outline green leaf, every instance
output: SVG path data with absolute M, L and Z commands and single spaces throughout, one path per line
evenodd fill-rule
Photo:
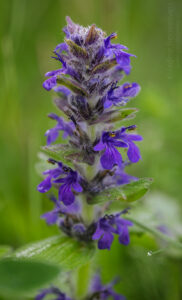
M 93 257 L 95 250 L 94 245 L 92 244 L 87 245 L 72 238 L 63 235 L 55 236 L 42 241 L 27 245 L 19 249 L 14 252 L 13 257 L 18 258 L 28 258 L 41 260 L 41 259 L 50 263 L 58 265 L 67 270 L 71 270 L 88 262 Z
M 88 97 L 88 93 L 80 86 L 76 83 L 70 79 L 62 76 L 57 76 L 57 83 L 61 84 L 61 85 L 65 86 L 73 92 L 77 94 L 81 94 L 80 95 Z
M 49 168 L 50 170 L 50 163 L 48 162 L 49 156 L 42 152 L 39 152 L 38 155 L 37 154 L 39 160 L 38 161 L 35 165 L 35 168 L 38 175 L 42 176 L 44 171 L 48 170 Z M 53 167 L 54 169 L 54 165 L 52 167 L 51 165 L 51 169 Z
M 27 295 L 34 291 L 42 287 L 50 282 L 57 277 L 60 272 L 60 270 L 57 266 L 46 263 L 36 261 L 26 260 L 28 259 L 19 260 L 11 258 L 7 258 L 0 261 L 0 294 L 5 295 L 12 295 L 12 297 L 19 295 Z
M 11 252 L 12 248 L 11 247 L 6 245 L 2 245 L 1 247 L 0 245 L 0 258 L 2 258 Z
M 85 41 L 85 45 L 88 45 L 92 43 L 99 37 L 99 33 L 96 28 L 95 24 L 93 24 L 90 28 L 86 37 Z
M 111 123 L 130 119 L 135 117 L 135 116 L 134 112 L 135 114 L 138 110 L 135 108 L 127 108 L 123 109 L 116 109 L 109 112 L 103 113 L 100 117 L 95 120 L 92 120 L 90 123 L 91 125 L 96 124 L 101 122 L 106 123 Z
M 135 117 L 135 113 L 138 112 L 138 109 L 134 108 L 124 108 L 126 109 L 121 109 L 113 111 L 113 113 L 110 120 L 108 121 L 111 122 L 115 122 L 131 119 Z
M 108 70 L 114 67 L 117 63 L 115 58 L 113 59 L 107 60 L 97 65 L 91 70 L 91 74 L 94 74 L 106 72 Z
M 83 48 L 78 45 L 71 40 L 67 39 L 65 39 L 66 44 L 68 45 L 70 50 L 73 54 L 73 55 L 77 57 L 88 58 L 88 55 L 86 49 Z
M 77 151 L 75 150 L 68 145 L 60 144 L 55 144 L 57 145 L 48 146 L 44 146 L 42 147 L 42 151 L 49 157 L 54 159 L 58 161 L 61 161 L 67 165 L 71 167 L 73 166 L 73 157 L 69 158 L 69 155 L 73 155 Z
M 89 204 L 94 204 L 111 201 L 124 202 L 128 203 L 131 202 L 135 201 L 142 197 L 148 190 L 152 182 L 152 178 L 142 178 L 140 179 L 132 182 L 128 184 L 123 185 L 123 186 L 110 189 L 107 189 L 101 193 L 92 197 L 88 201 Z
M 151 226 L 150 227 L 146 225 L 147 224 L 141 222 L 137 220 L 132 217 L 128 216 L 130 217 L 126 217 L 127 219 L 131 221 L 140 228 L 144 231 L 148 232 L 155 236 L 156 237 L 169 243 L 169 245 L 173 246 L 182 250 L 182 243 L 170 236 L 161 232 L 161 231 Z

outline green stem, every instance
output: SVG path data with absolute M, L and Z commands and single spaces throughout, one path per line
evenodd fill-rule
M 90 262 L 78 269 L 77 276 L 77 284 L 76 289 L 77 287 L 76 294 L 76 295 L 78 299 L 83 298 L 85 297 L 88 291 L 89 284 L 90 280 L 91 270 L 91 264 Z
M 76 295 L 78 299 L 83 298 L 85 297 L 88 291 L 89 284 L 90 282 L 91 272 L 92 266 L 90 262 L 78 269 L 77 274 L 77 286 Z M 86 223 L 88 223 L 88 224 L 92 221 L 93 217 L 93 207 L 92 205 L 88 205 L 84 196 L 83 197 L 82 201 L 83 207 L 83 217 Z M 95 173 L 95 164 L 91 165 L 86 165 L 85 168 L 85 174 L 88 181 L 89 181 L 94 177 Z M 96 127 L 87 125 L 87 132 L 90 139 L 93 142 L 95 138 L 95 128 Z
M 170 237 L 168 235 L 164 234 L 158 230 L 147 226 L 143 224 L 131 217 L 127 217 L 127 219 L 131 221 L 136 225 L 148 232 L 149 232 L 155 236 L 167 242 L 171 245 L 177 248 L 178 248 L 182 249 L 182 243 L 179 242 L 174 240 Z

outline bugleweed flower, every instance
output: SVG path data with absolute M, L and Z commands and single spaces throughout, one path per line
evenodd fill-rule
M 122 106 L 126 105 L 129 100 L 134 97 L 138 94 L 140 90 L 140 86 L 136 83 L 126 83 L 119 87 L 115 85 L 117 84 L 113 84 L 107 94 L 106 99 L 105 97 L 104 107 L 107 108 L 111 107 L 113 105 L 118 106 Z
M 134 224 L 130 221 L 122 218 L 119 216 L 124 212 L 122 212 L 115 215 L 107 215 L 101 218 L 97 223 L 97 227 L 95 232 L 93 236 L 92 237 L 93 240 L 98 240 L 98 248 L 101 249 L 106 249 L 110 250 L 110 248 L 114 238 L 114 234 L 117 234 L 119 237 L 119 242 L 124 245 L 128 245 L 130 241 L 128 227 L 133 225 Z
M 71 300 L 71 298 L 66 296 L 66 294 L 62 293 L 60 289 L 56 287 L 50 287 L 50 288 L 42 290 L 36 297 L 35 300 L 41 300 L 46 298 L 47 296 L 48 295 L 52 295 L 56 297 L 51 299 L 54 300 Z
M 46 131 L 45 135 L 47 138 L 47 145 L 49 145 L 54 142 L 55 142 L 59 135 L 59 132 L 62 131 L 63 131 L 63 138 L 67 138 L 67 137 L 72 135 L 75 127 L 73 122 L 64 122 L 64 120 L 55 114 L 53 113 L 52 113 L 48 115 L 51 119 L 53 119 L 57 121 L 57 125 L 55 127 L 50 129 Z
M 117 283 L 118 279 L 113 280 L 112 282 L 106 285 L 103 285 L 99 274 L 96 274 L 93 278 L 91 283 L 90 285 L 90 289 L 89 293 L 85 298 L 85 300 L 92 300 L 96 299 L 105 300 L 109 299 L 118 300 L 123 300 L 127 299 L 124 296 L 119 294 L 114 291 L 113 286 Z M 36 297 L 35 300 L 40 300 L 45 299 L 47 295 L 51 295 L 57 297 L 55 298 L 50 298 L 53 300 L 72 300 L 74 299 L 69 297 L 65 294 L 63 293 L 62 292 L 59 288 L 55 287 L 51 287 L 41 291 Z
M 91 295 L 90 299 L 98 299 L 105 300 L 109 299 L 118 300 L 124 300 L 126 299 L 124 296 L 117 293 L 113 290 L 113 286 L 117 283 L 118 280 L 116 279 L 114 280 L 110 283 L 106 285 L 103 285 L 101 281 L 100 275 L 98 274 L 96 274 L 93 279 L 92 281 L 90 291 L 91 289 Z
M 95 152 L 96 151 L 100 151 L 105 149 L 105 151 L 100 160 L 101 164 L 104 169 L 111 169 L 116 163 L 118 166 L 122 166 L 122 161 L 123 163 L 122 157 L 120 153 L 115 147 L 128 148 L 128 152 L 127 153 L 128 157 L 131 162 L 137 162 L 140 158 L 140 153 L 138 147 L 132 142 L 135 141 L 141 141 L 142 137 L 138 135 L 134 134 L 127 134 L 126 131 L 129 130 L 133 129 L 133 125 L 129 127 L 122 127 L 121 130 L 109 132 L 103 132 L 100 142 L 94 147 Z
M 99 249 L 110 249 L 114 236 L 117 235 L 120 243 L 124 245 L 129 245 L 129 228 L 133 224 L 124 218 L 123 212 L 107 215 L 105 209 L 99 205 L 99 216 L 95 214 L 92 221 L 85 220 L 84 210 L 73 210 L 74 206 L 77 202 L 83 205 L 93 204 L 96 196 L 105 197 L 106 193 L 115 188 L 120 189 L 125 185 L 138 179 L 126 173 L 125 167 L 136 162 L 141 158 L 139 149 L 135 143 L 142 140 L 141 136 L 133 132 L 136 128 L 135 124 L 127 127 L 121 125 L 121 121 L 133 115 L 133 109 L 122 108 L 140 92 L 140 86 L 135 82 L 131 83 L 127 81 L 120 85 L 120 81 L 131 72 L 131 60 L 132 54 L 128 53 L 126 47 L 112 42 L 117 36 L 114 32 L 108 36 L 95 25 L 84 27 L 75 23 L 67 16 L 67 25 L 63 30 L 66 36 L 64 41 L 55 48 L 53 57 L 60 65 L 58 69 L 46 73 L 47 78 L 42 85 L 48 91 L 53 90 L 57 95 L 55 102 L 56 106 L 65 116 L 67 120 L 54 113 L 48 115 L 58 123 L 46 132 L 47 142 L 46 147 L 49 151 L 49 155 L 62 152 L 59 161 L 48 159 L 54 164 L 54 168 L 47 170 L 42 174 L 47 177 L 39 184 L 38 189 L 41 193 L 45 193 L 54 188 L 58 190 L 58 199 L 54 199 L 54 209 L 42 216 L 49 225 L 56 223 L 65 234 L 87 243 L 92 243 L 97 240 Z M 100 300 L 112 296 L 116 299 L 124 299 L 116 296 L 111 288 L 105 294 L 101 287 Z M 57 142 L 60 132 L 63 132 L 64 144 L 51 144 Z M 66 166 L 64 161 L 71 163 L 71 168 Z
M 63 165 L 61 162 L 56 162 L 55 160 L 49 159 L 49 163 L 50 162 L 54 164 L 57 163 L 57 168 L 47 170 L 43 172 L 43 175 L 47 175 L 47 177 L 39 184 L 37 188 L 39 192 L 44 193 L 45 193 L 51 189 L 52 185 L 52 180 L 58 177 L 63 174 L 64 174 Z
M 48 191 L 52 186 L 52 184 L 58 184 L 59 188 L 59 200 L 63 202 L 65 205 L 69 205 L 73 203 L 75 199 L 75 195 L 74 195 L 73 191 L 80 192 L 78 193 L 82 192 L 82 188 L 79 182 L 79 177 L 77 172 L 72 170 L 72 169 L 65 166 L 60 162 L 53 161 L 58 164 L 58 168 L 53 169 L 45 171 L 43 174 L 48 176 L 39 184 L 38 188 L 39 192 L 44 193 Z M 57 178 L 61 176 L 59 175 L 68 175 L 62 178 Z
M 67 217 L 68 213 L 70 215 L 75 215 L 80 213 L 81 211 L 81 205 L 79 201 L 74 201 L 74 203 L 68 206 L 65 205 L 61 203 L 56 198 L 56 197 L 51 195 L 50 198 L 50 199 L 55 205 L 55 206 L 53 210 L 43 214 L 41 217 L 41 218 L 45 219 L 48 225 L 52 225 L 56 223 L 60 218 L 60 216 L 66 215 Z

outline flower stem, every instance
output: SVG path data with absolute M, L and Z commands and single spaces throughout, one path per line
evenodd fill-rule
M 133 222 L 134 224 L 148 232 L 149 232 L 155 236 L 167 242 L 171 245 L 177 248 L 178 248 L 182 249 L 182 243 L 179 242 L 173 239 L 169 236 L 165 234 L 164 234 L 158 230 L 147 226 L 140 222 L 141 221 L 135 220 L 135 219 L 131 217 L 127 217 L 127 219 Z
M 77 283 L 76 298 L 81 299 L 79 298 L 84 298 L 84 297 L 87 293 L 88 292 L 88 288 L 90 280 L 91 270 L 91 263 L 87 263 L 87 264 L 78 269 L 77 276 Z

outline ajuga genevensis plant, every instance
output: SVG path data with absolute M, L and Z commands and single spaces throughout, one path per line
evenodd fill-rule
M 46 131 L 47 145 L 42 148 L 49 157 L 50 168 L 43 172 L 44 179 L 38 186 L 39 193 L 47 193 L 54 206 L 52 211 L 46 213 L 42 216 L 50 226 L 56 223 L 62 233 L 71 239 L 76 240 L 84 247 L 97 247 L 101 252 L 104 248 L 110 250 L 115 236 L 119 241 L 118 247 L 127 246 L 130 242 L 129 230 L 133 224 L 129 217 L 130 202 L 139 198 L 144 192 L 146 182 L 126 173 L 125 169 L 130 165 L 138 162 L 141 158 L 137 143 L 143 138 L 135 132 L 137 128 L 135 124 L 125 126 L 126 120 L 132 120 L 135 115 L 136 109 L 127 107 L 128 102 L 139 93 L 140 87 L 137 83 L 125 81 L 121 83 L 125 76 L 129 75 L 131 70 L 130 60 L 134 55 L 127 52 L 127 47 L 113 42 L 117 36 L 115 32 L 108 36 L 100 29 L 94 25 L 84 27 L 74 23 L 71 19 L 66 17 L 67 24 L 64 28 L 65 40 L 55 48 L 53 58 L 57 60 L 59 69 L 45 73 L 46 78 L 42 86 L 48 91 L 53 90 L 57 96 L 54 101 L 61 114 L 50 113 L 49 117 L 55 123 L 54 127 Z M 100 274 L 95 274 L 85 299 L 125 299 L 125 297 L 116 293 L 113 289 L 114 281 L 107 285 L 101 285 Z M 62 289 L 53 286 L 41 291 L 35 299 L 40 300 L 52 295 L 53 299 L 70 299 L 75 297 L 63 293 Z M 59 143 L 61 133 L 64 141 Z M 116 212 L 115 203 L 118 208 Z

